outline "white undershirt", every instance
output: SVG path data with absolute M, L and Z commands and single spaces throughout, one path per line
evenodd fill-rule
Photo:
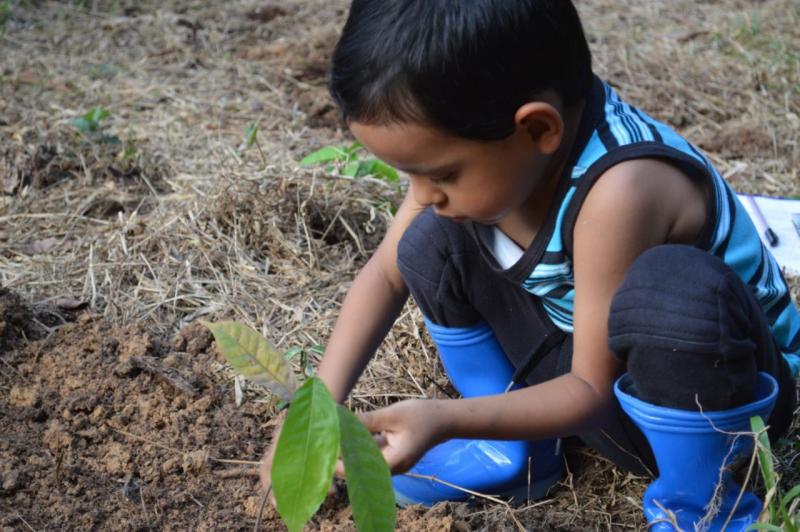
M 502 269 L 506 270 L 510 268 L 522 257 L 524 250 L 495 225 L 490 226 L 478 226 L 478 234 L 483 243 L 491 252 Z

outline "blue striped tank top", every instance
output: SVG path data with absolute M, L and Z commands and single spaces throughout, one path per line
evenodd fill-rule
M 710 181 L 713 198 L 710 206 L 713 210 L 697 246 L 710 252 L 722 259 L 753 289 L 767 316 L 773 333 L 796 379 L 800 370 L 800 315 L 792 303 L 787 284 L 777 263 L 762 243 L 747 213 L 723 178 L 704 155 L 669 127 L 623 101 L 610 86 L 595 78 L 592 90 L 587 99 L 574 149 L 545 222 L 531 245 L 517 262 L 503 273 L 510 279 L 521 284 L 524 289 L 539 297 L 549 317 L 557 327 L 568 333 L 573 332 L 574 280 L 571 256 L 573 227 L 582 203 L 595 181 L 610 167 L 623 161 L 638 158 L 659 158 L 677 166 L 688 175 Z M 485 238 L 475 233 L 476 238 L 485 242 Z

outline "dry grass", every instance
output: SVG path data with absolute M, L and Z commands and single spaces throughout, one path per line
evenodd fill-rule
M 155 331 L 170 332 L 203 315 L 232 317 L 252 324 L 281 348 L 324 344 L 350 281 L 380 239 L 400 191 L 378 182 L 336 180 L 319 172 L 299 169 L 295 161 L 314 148 L 346 139 L 323 87 L 325 63 L 346 9 L 346 1 L 293 0 L 272 4 L 243 0 L 212 7 L 200 1 L 176 0 L 162 3 L 95 3 L 94 9 L 77 8 L 70 3 L 15 2 L 0 39 L 0 189 L 0 282 L 34 303 L 67 297 L 86 302 L 112 322 L 142 322 Z M 623 95 L 706 149 L 736 190 L 768 194 L 800 194 L 800 6 L 792 0 L 643 3 L 630 0 L 581 0 L 579 4 L 592 45 L 598 74 L 613 81 Z M 571 452 L 573 473 L 554 497 L 518 511 L 517 516 L 531 527 L 554 529 L 641 528 L 640 497 L 645 484 L 598 459 Z M 416 307 L 408 305 L 351 397 L 354 406 L 378 407 L 401 397 L 436 395 L 447 384 L 438 371 Z M 79 136 L 69 121 L 93 107 L 108 108 L 107 129 L 136 150 L 120 158 L 121 147 L 88 141 Z M 455 511 L 474 527 L 501 525 L 503 508 L 482 506 Z M 798 448 L 784 445 L 778 453 L 788 480 L 797 483 Z M 239 150 L 247 125 L 259 123 L 261 149 Z M 800 281 L 793 279 L 793 293 L 797 302 Z M 797 440 L 798 426 L 788 437 Z

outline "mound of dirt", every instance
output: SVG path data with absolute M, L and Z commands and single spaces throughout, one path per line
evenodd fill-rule
M 272 431 L 274 414 L 271 404 L 248 401 L 237 409 L 230 384 L 220 384 L 219 365 L 210 333 L 200 324 L 191 324 L 171 339 L 156 336 L 136 326 L 116 327 L 99 318 L 84 313 L 77 322 L 64 326 L 47 338 L 27 344 L 15 336 L 10 349 L 0 354 L 6 371 L 0 372 L 0 387 L 9 392 L 0 396 L 3 437 L 0 441 L 0 526 L 4 531 L 31 528 L 39 530 L 168 530 L 219 530 L 250 529 L 260 508 L 255 464 L 245 462 L 258 461 Z M 411 507 L 398 514 L 400 530 L 458 531 L 470 529 L 444 506 L 431 511 Z M 355 530 L 343 490 L 328 499 L 310 528 L 328 531 Z M 32 314 L 12 292 L 4 291 L 0 304 L 6 331 L 25 326 Z M 266 530 L 284 530 L 277 512 L 268 506 L 261 517 Z
M 77 181 L 73 186 L 82 186 L 106 193 L 95 193 L 86 204 L 79 214 L 99 218 L 110 218 L 118 212 L 128 212 L 139 206 L 143 197 L 151 193 L 161 193 L 167 190 L 163 179 L 168 173 L 166 163 L 137 149 L 134 139 L 123 141 L 111 135 L 92 136 L 59 130 L 39 134 L 29 131 L 10 142 L 0 152 L 0 194 L 13 195 L 25 195 L 29 189 L 46 194 L 49 189 L 62 183 Z
M 271 431 L 267 415 L 268 405 L 250 402 L 236 409 L 229 386 L 217 384 L 211 376 L 215 361 L 210 336 L 201 326 L 191 326 L 171 340 L 156 337 L 136 327 L 112 327 L 104 321 L 87 315 L 44 339 L 3 354 L 3 370 L 0 385 L 10 393 L 0 396 L 0 417 L 5 420 L 0 448 L 0 517 L 0 525 L 18 530 L 27 524 L 36 529 L 142 529 L 163 528 L 207 530 L 238 527 L 249 521 L 242 503 L 256 488 L 253 467 L 236 466 L 220 461 L 226 459 L 258 460 Z
M 269 443 L 276 416 L 272 403 L 249 400 L 237 408 L 232 387 L 214 347 L 212 335 L 198 323 L 190 324 L 171 338 L 156 335 L 139 326 L 113 326 L 101 318 L 84 313 L 74 322 L 59 328 L 48 337 L 30 343 L 8 332 L 9 348 L 0 353 L 0 389 L 0 415 L 3 437 L 0 441 L 0 529 L 85 530 L 215 530 L 250 529 L 259 513 L 259 497 L 255 463 Z M 441 504 L 429 510 L 413 506 L 398 512 L 398 530 L 456 532 L 479 529 L 514 530 L 503 507 L 487 508 L 464 504 Z M 343 489 L 328 499 L 309 525 L 311 531 L 356 531 L 345 493 Z M 35 313 L 10 292 L 4 290 L 0 305 L 7 331 L 24 328 Z M 262 514 L 263 530 L 285 530 L 278 514 L 269 504 Z M 553 517 L 563 522 L 561 504 L 554 504 Z
M 379 212 L 377 202 L 363 199 L 378 196 L 373 190 L 369 196 L 362 190 L 370 185 L 364 182 L 353 182 L 337 187 L 335 183 L 321 181 L 314 185 L 301 181 L 280 180 L 269 184 L 266 190 L 260 190 L 256 184 L 239 184 L 226 188 L 217 199 L 211 217 L 225 235 L 232 237 L 236 235 L 244 245 L 258 260 L 271 259 L 290 259 L 305 252 L 309 239 L 314 243 L 321 262 L 330 264 L 340 262 L 344 255 L 359 255 L 363 261 L 377 247 L 388 225 L 387 217 Z M 387 190 L 387 201 L 399 203 L 399 194 Z

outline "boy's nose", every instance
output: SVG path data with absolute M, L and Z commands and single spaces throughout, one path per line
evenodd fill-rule
M 425 178 L 417 177 L 412 177 L 411 183 L 414 190 L 414 199 L 420 204 L 426 206 L 432 205 L 435 206 L 441 206 L 446 200 L 446 196 L 441 190 Z

